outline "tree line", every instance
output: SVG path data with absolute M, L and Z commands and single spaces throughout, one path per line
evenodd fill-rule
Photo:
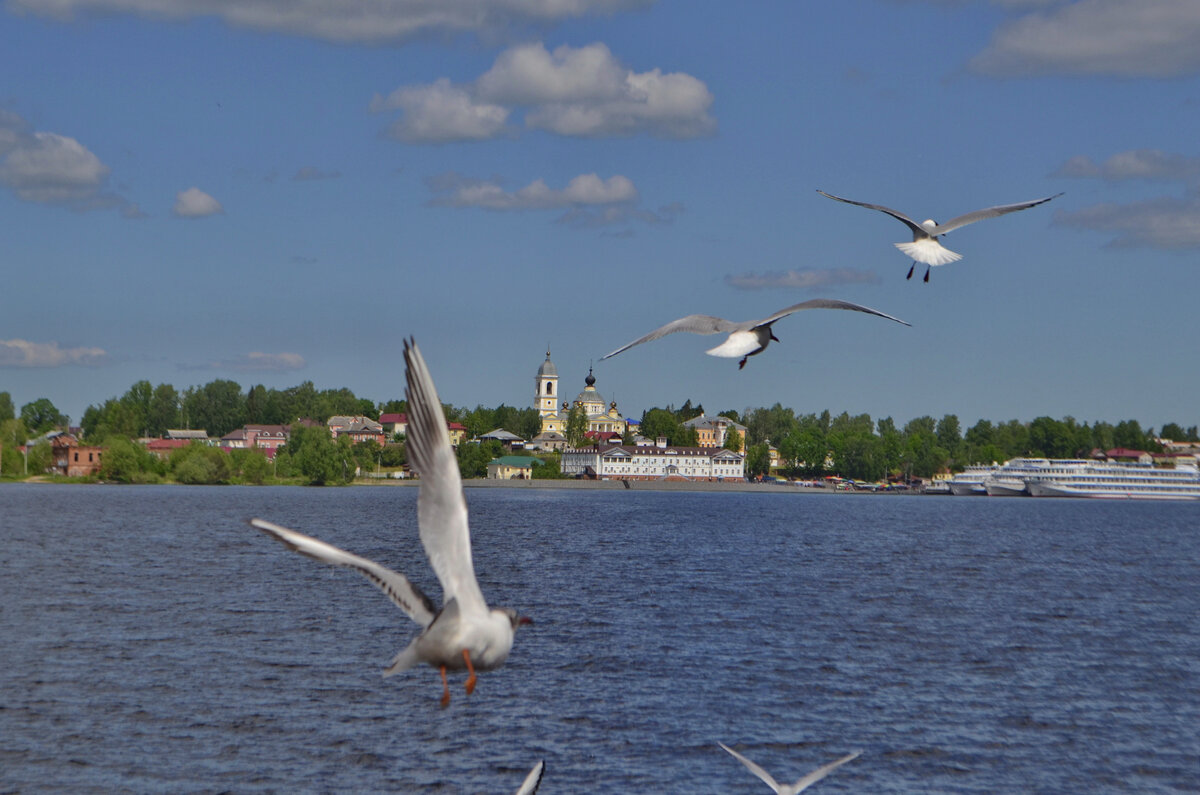
M 1182 441 L 1200 442 L 1196 427 L 1167 423 L 1157 434 L 1135 421 L 1082 423 L 1073 418 L 1038 417 L 1029 422 L 980 420 L 964 432 L 956 415 L 914 418 L 901 427 L 890 417 L 874 420 L 868 414 L 799 413 L 777 403 L 771 407 L 725 410 L 718 413 L 746 427 L 746 466 L 748 476 L 768 473 L 770 448 L 776 449 L 784 475 L 803 477 L 834 475 L 872 481 L 890 476 L 927 478 L 938 472 L 960 470 L 968 464 L 1000 462 L 1019 456 L 1073 458 L 1116 447 L 1158 451 L 1156 436 Z M 317 390 L 310 380 L 283 390 L 256 385 L 244 390 L 237 382 L 220 379 L 179 392 L 173 385 L 137 381 L 122 395 L 87 407 L 80 425 L 88 443 L 119 446 L 109 475 L 118 480 L 172 478 L 186 482 L 259 482 L 264 463 L 218 458 L 219 450 L 204 459 L 182 454 L 157 463 L 144 458 L 131 459 L 121 440 L 162 436 L 171 428 L 201 428 L 216 438 L 249 424 L 293 425 L 292 440 L 270 466 L 274 477 L 298 478 L 311 483 L 345 482 L 356 469 L 397 466 L 404 462 L 404 445 L 350 444 L 348 440 L 333 440 L 324 425 L 334 415 L 361 415 L 377 420 L 382 413 L 404 413 L 408 405 L 400 398 L 378 403 L 357 396 L 348 388 Z M 15 447 L 66 422 L 49 399 L 40 398 L 16 410 L 8 392 L 0 392 L 0 473 L 8 474 L 25 465 Z M 503 405 L 493 408 L 444 406 L 449 421 L 464 424 L 470 439 L 501 427 L 528 440 L 540 432 L 540 417 L 533 407 L 520 408 Z M 672 446 L 697 446 L 697 433 L 684 423 L 706 412 L 689 399 L 680 407 L 654 407 L 643 412 L 639 433 L 648 438 L 665 437 Z M 465 478 L 484 475 L 487 462 L 502 452 L 497 444 L 460 445 L 460 467 Z M 567 421 L 567 437 L 573 445 L 585 444 L 586 418 L 574 408 Z M 553 477 L 558 470 L 556 458 L 547 456 L 548 467 L 535 467 L 535 477 Z M 318 426 L 313 434 L 294 423 L 307 418 Z M 729 433 L 725 446 L 740 450 L 740 437 Z

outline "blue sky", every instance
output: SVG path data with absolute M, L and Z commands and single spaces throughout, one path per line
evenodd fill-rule
M 845 0 L 836 3 L 597 0 L 317 0 L 295 5 L 265 0 L 5 0 L 0 10 L 0 185 L 1 273 L 0 386 L 19 405 L 46 396 L 73 419 L 141 379 L 183 388 L 220 378 L 284 388 L 305 380 L 379 401 L 403 396 L 401 338 L 417 337 L 446 403 L 531 406 L 535 373 L 549 344 L 567 395 L 580 388 L 592 362 L 600 391 L 629 415 L 689 399 L 712 412 L 782 403 L 801 412 L 842 411 L 906 420 L 955 412 L 962 422 L 1072 416 L 1080 420 L 1200 423 L 1194 301 L 1200 293 L 1200 5 L 1191 0 Z M 774 326 L 779 342 L 738 372 L 736 361 L 703 355 L 719 338 L 676 334 L 600 363 L 599 357 L 669 320 L 696 312 L 748 320 L 815 296 L 855 301 L 910 321 L 912 329 L 861 314 L 820 310 L 795 314 Z M 904 279 L 910 263 L 892 244 L 910 237 L 895 219 L 820 197 L 817 189 L 942 220 L 976 208 L 1066 193 L 1049 204 L 954 231 L 943 241 L 964 259 L 933 271 L 929 284 Z

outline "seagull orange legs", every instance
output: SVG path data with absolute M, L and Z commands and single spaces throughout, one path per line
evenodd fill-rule
M 465 648 L 462 653 L 469 675 L 464 686 L 468 695 L 472 694 L 475 688 L 477 677 L 470 658 L 469 651 Z
M 465 683 L 465 690 L 468 695 L 472 694 L 475 688 L 477 680 L 477 676 L 470 658 L 469 650 L 463 648 L 462 655 L 469 675 Z M 443 694 L 440 704 L 444 708 L 450 704 L 451 698 L 447 677 L 447 669 L 445 665 L 441 665 L 439 669 L 443 685 Z

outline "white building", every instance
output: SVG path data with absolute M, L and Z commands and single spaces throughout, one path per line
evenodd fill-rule
M 702 481 L 744 480 L 744 456 L 731 450 L 712 448 L 694 448 L 655 446 L 612 445 L 565 450 L 562 454 L 561 471 L 565 476 L 601 479 L 655 480 L 672 479 Z

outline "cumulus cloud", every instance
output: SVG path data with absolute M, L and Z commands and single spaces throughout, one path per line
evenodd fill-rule
M 980 73 L 999 76 L 1062 74 L 1165 78 L 1200 72 L 1200 3 L 1191 0 L 1077 0 L 1051 9 L 1026 14 L 1000 27 L 987 47 L 970 61 L 971 68 Z
M 398 88 L 385 98 L 376 96 L 370 106 L 373 113 L 401 109 L 403 116 L 387 128 L 387 135 L 407 143 L 444 143 L 462 141 L 486 140 L 503 134 L 510 111 L 504 107 L 477 100 L 467 89 L 452 85 L 448 79 L 443 78 L 430 85 Z
M 404 115 L 387 130 L 391 136 L 407 142 L 424 143 L 489 139 L 516 132 L 507 122 L 516 110 L 523 110 L 524 127 L 572 137 L 607 137 L 646 134 L 667 138 L 692 138 L 711 134 L 717 126 L 709 111 L 714 98 L 702 81 L 684 73 L 664 73 L 658 68 L 638 74 L 618 61 L 602 42 L 576 48 L 563 45 L 550 52 L 540 42 L 510 48 L 499 55 L 491 68 L 472 84 L 456 85 L 443 77 L 431 85 L 399 87 L 387 97 L 375 96 L 370 107 L 375 112 L 401 110 Z
M 438 206 L 463 207 L 478 207 L 492 210 L 509 211 L 562 208 L 585 205 L 599 205 L 632 202 L 638 198 L 638 192 L 632 181 L 619 174 L 606 180 L 593 173 L 576 176 L 562 189 L 551 189 L 541 178 L 515 191 L 506 191 L 498 181 L 473 180 L 452 173 L 428 180 L 427 184 L 436 194 L 431 203 Z
M 19 339 L 0 340 L 0 367 L 43 368 L 52 368 L 72 365 L 97 366 L 107 363 L 109 359 L 108 355 L 102 348 L 90 347 L 61 348 L 56 341 L 42 343 Z
M 1115 247 L 1146 247 L 1169 250 L 1200 249 L 1200 197 L 1193 195 L 1181 198 L 1164 197 L 1124 204 L 1106 203 L 1072 211 L 1058 211 L 1053 220 L 1058 225 L 1112 234 L 1111 245 Z
M 201 218 L 225 212 L 222 206 L 215 198 L 196 187 L 192 187 L 178 193 L 172 212 L 178 218 Z
M 795 288 L 817 290 L 840 285 L 851 284 L 878 283 L 880 281 L 877 273 L 849 268 L 836 268 L 832 269 L 813 269 L 764 272 L 760 274 L 751 272 L 739 275 L 726 275 L 725 280 L 728 285 L 740 289 L 751 290 L 785 288 Z
M 292 181 L 311 181 L 337 179 L 341 177 L 340 171 L 325 171 L 313 166 L 306 166 L 299 169 L 292 177 Z
M 1087 156 L 1082 155 L 1071 158 L 1056 171 L 1054 176 L 1078 178 L 1100 178 L 1111 181 L 1132 180 L 1137 179 L 1153 181 L 1177 181 L 1190 182 L 1200 178 L 1200 157 L 1189 156 L 1155 149 L 1138 149 L 1113 154 L 1102 163 L 1097 163 Z
M 0 185 L 9 188 L 20 200 L 63 206 L 80 211 L 117 208 L 125 210 L 130 206 L 126 200 L 106 190 L 110 170 L 99 158 L 76 139 L 58 133 L 32 130 L 27 122 L 17 114 L 0 110 Z
M 387 0 L 306 0 L 302 2 L 281 2 L 277 0 L 8 0 L 8 8 L 65 20 L 88 14 L 127 14 L 151 18 L 184 19 L 200 17 L 214 17 L 232 26 L 308 37 L 343 43 L 397 43 L 425 36 L 472 34 L 490 38 L 531 26 L 543 26 L 595 14 L 604 14 L 648 4 L 654 0 Z

